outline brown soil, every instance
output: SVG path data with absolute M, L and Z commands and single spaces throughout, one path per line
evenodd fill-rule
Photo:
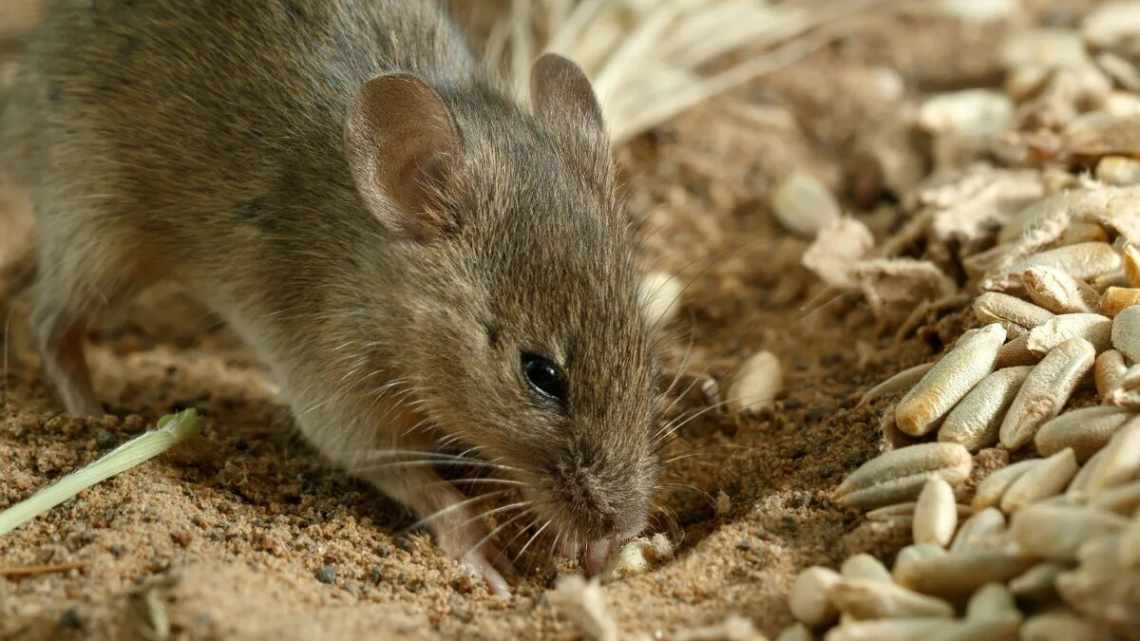
M 78 562 L 78 569 L 23 578 L 0 578 L 0 639 L 142 639 L 149 606 L 168 613 L 173 639 L 574 639 L 581 633 L 557 615 L 542 596 L 554 574 L 532 555 L 532 571 L 510 603 L 497 602 L 438 552 L 424 533 L 401 534 L 411 520 L 397 505 L 328 466 L 298 438 L 261 369 L 225 330 L 175 292 L 157 291 L 91 335 L 89 351 L 101 398 L 115 416 L 92 421 L 63 418 L 28 343 L 25 296 L 2 301 L 12 316 L 0 427 L 0 507 L 10 505 L 138 433 L 173 408 L 195 406 L 207 416 L 202 436 L 151 462 L 97 486 L 0 540 L 0 568 Z M 687 284 L 674 361 L 692 344 L 689 371 L 723 380 L 749 353 L 766 348 L 781 357 L 787 389 L 771 411 L 737 423 L 714 412 L 687 426 L 673 453 L 698 453 L 673 465 L 669 477 L 677 488 L 659 498 L 668 515 L 656 525 L 681 543 L 677 559 L 654 571 L 608 585 L 606 599 L 624 631 L 654 634 L 743 614 L 771 637 L 791 619 L 783 600 L 795 572 L 812 563 L 834 564 L 853 552 L 868 550 L 886 560 L 908 539 L 906 530 L 874 528 L 828 501 L 827 492 L 850 470 L 883 449 L 878 406 L 855 408 L 859 393 L 891 372 L 927 359 L 962 330 L 957 310 L 934 318 L 901 342 L 877 323 L 862 300 L 830 297 L 798 261 L 807 243 L 781 230 L 765 203 L 769 185 L 793 168 L 807 169 L 844 194 L 854 132 L 894 114 L 871 82 L 877 67 L 894 68 L 912 93 L 1000 81 L 994 53 L 1002 31 L 927 17 L 875 17 L 852 25 L 849 37 L 792 68 L 701 107 L 627 146 L 620 152 L 633 212 L 646 218 L 647 264 L 679 275 Z M 0 201 L 0 260 L 10 267 L 27 248 L 27 207 L 7 192 Z M 852 211 L 883 238 L 903 222 L 889 199 Z M 755 114 L 786 110 L 792 125 L 761 124 Z M 718 516 L 713 499 L 723 491 L 732 509 Z M 1067 14 L 1054 8 L 1049 19 L 1067 21 Z M 705 401 L 693 397 L 685 410 L 699 409 Z

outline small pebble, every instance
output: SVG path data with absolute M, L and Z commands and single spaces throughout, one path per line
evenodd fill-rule
M 103 449 L 108 449 L 117 444 L 117 439 L 114 433 L 104 429 L 98 429 L 95 434 L 95 441 L 98 448 Z
M 331 565 L 324 565 L 317 573 L 316 577 L 321 583 L 328 584 L 335 584 L 337 577 L 337 572 L 335 566 Z
M 59 627 L 70 630 L 81 631 L 85 629 L 85 622 L 79 614 L 76 608 L 72 607 L 64 611 L 60 616 L 58 623 Z

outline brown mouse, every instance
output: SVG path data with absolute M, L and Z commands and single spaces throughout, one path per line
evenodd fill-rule
M 588 572 L 596 572 L 614 545 L 644 529 L 659 471 L 654 327 L 638 304 L 633 232 L 615 189 L 615 175 L 601 113 L 587 79 L 574 63 L 552 54 L 541 57 L 532 68 L 530 110 L 521 105 L 483 70 L 444 11 L 429 1 L 363 0 L 48 0 L 43 21 L 29 41 L 25 68 L 6 104 L 0 134 L 5 164 L 31 195 L 38 220 L 39 283 L 33 320 L 46 370 L 71 414 L 101 414 L 82 349 L 87 322 L 159 279 L 174 279 L 228 322 L 269 368 L 305 435 L 325 456 L 407 505 L 432 528 L 440 546 L 503 593 L 508 562 L 479 516 L 486 503 L 468 499 L 436 471 L 460 462 L 497 473 L 489 488 L 516 496 L 499 511 L 500 521 L 530 526 L 520 541 L 544 536 L 552 548 L 581 553 Z

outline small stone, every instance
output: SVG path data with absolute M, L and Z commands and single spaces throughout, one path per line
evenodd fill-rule
M 95 441 L 98 448 L 103 449 L 107 449 L 113 447 L 117 442 L 116 436 L 110 431 L 103 429 L 98 429 L 95 434 Z
M 75 607 L 71 607 L 64 611 L 61 615 L 58 621 L 58 627 L 70 630 L 81 631 L 85 629 L 85 623 Z
M 317 573 L 316 577 L 319 582 L 326 584 L 335 584 L 337 577 L 337 572 L 335 566 L 331 565 L 324 565 Z

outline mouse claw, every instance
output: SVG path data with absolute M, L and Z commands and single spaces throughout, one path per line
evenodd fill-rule
M 511 585 L 517 574 L 509 557 L 501 551 L 494 542 L 487 541 L 477 548 L 469 550 L 460 561 L 461 567 L 472 576 L 483 580 L 491 592 L 496 596 L 503 599 L 511 599 Z
M 502 599 L 511 599 L 511 586 L 504 574 L 510 577 L 515 575 L 509 561 L 496 550 L 490 552 L 491 556 L 497 557 L 494 562 L 488 559 L 488 554 L 481 550 L 472 550 L 465 555 L 460 562 L 462 569 L 475 578 L 482 579 L 493 594 Z

